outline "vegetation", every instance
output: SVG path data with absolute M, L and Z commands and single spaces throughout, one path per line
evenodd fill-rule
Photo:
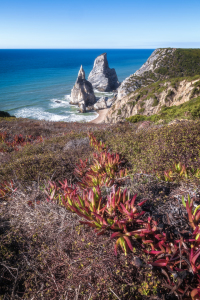
M 4 183 L 0 186 L 2 226 L 0 237 L 2 246 L 0 250 L 2 276 L 0 280 L 0 295 L 9 299 L 13 296 L 29 299 L 35 296 L 39 299 L 60 298 L 64 296 L 70 299 L 116 299 L 116 294 L 119 299 L 149 299 L 158 295 L 167 295 L 171 290 L 171 296 L 167 299 L 176 299 L 174 293 L 180 296 L 184 294 L 189 299 L 198 299 L 199 295 L 198 281 L 199 265 L 199 207 L 194 208 L 194 199 L 184 197 L 177 207 L 184 221 L 180 221 L 173 212 L 174 202 L 169 193 L 169 189 L 173 190 L 178 185 L 173 186 L 174 177 L 169 172 L 169 168 L 179 176 L 174 180 L 185 180 L 194 184 L 199 184 L 197 173 L 199 162 L 200 121 L 173 126 L 152 127 L 149 121 L 150 130 L 137 130 L 138 125 L 128 123 L 106 127 L 100 126 L 95 128 L 94 134 L 90 134 L 90 158 L 86 159 L 80 152 L 76 153 L 71 145 L 70 151 L 84 159 L 74 166 L 70 165 L 75 178 L 60 176 L 60 183 L 56 177 L 47 184 L 42 180 L 26 182 L 26 190 L 21 190 L 22 179 L 18 178 L 19 182 Z M 86 124 L 77 124 L 77 136 L 70 131 L 61 137 L 49 137 L 40 143 L 48 150 L 46 143 L 54 147 L 69 135 L 69 141 L 79 141 L 86 136 L 85 131 L 92 125 Z M 171 219 L 176 225 L 176 234 L 172 226 L 164 222 L 161 231 L 156 219 L 157 210 L 164 220 L 166 214 L 175 216 Z M 22 156 L 31 145 L 25 145 L 18 151 L 14 150 L 10 155 Z M 155 178 L 160 175 L 168 175 L 166 184 Z M 171 277 L 171 272 L 178 278 L 182 275 L 182 280 Z M 63 124 L 63 130 L 68 130 L 70 126 Z M 32 144 L 32 148 L 39 147 L 39 144 Z M 59 123 L 50 125 L 50 130 Z M 188 263 L 183 262 L 188 260 L 192 270 L 192 274 Z M 70 124 L 75 130 L 76 124 Z M 27 164 L 26 169 L 32 168 Z M 55 160 L 54 154 L 51 160 Z M 9 219 L 9 227 L 6 225 Z M 192 232 L 192 238 L 188 237 Z
M 3 118 L 8 117 L 8 118 L 12 116 L 7 112 L 1 111 L 0 112 L 0 118 Z
M 4 140 L 0 139 L 0 147 L 2 155 L 0 155 L 0 181 L 9 180 L 16 178 L 25 184 L 29 184 L 33 181 L 38 182 L 38 179 L 42 181 L 50 179 L 61 180 L 67 177 L 73 181 L 75 177 L 73 173 L 74 168 L 80 157 L 85 158 L 90 156 L 90 148 L 87 143 L 84 142 L 84 139 L 87 135 L 88 130 L 94 130 L 99 128 L 99 125 L 89 124 L 57 122 L 59 123 L 41 121 L 37 121 L 13 118 L 9 119 L 5 118 L 0 121 L 0 123 L 6 133 L 6 145 Z M 31 133 L 31 139 L 22 146 L 21 143 L 15 146 L 14 146 L 13 142 L 16 136 L 29 137 Z M 73 144 L 73 142 L 66 148 L 67 142 L 78 140 L 79 142 Z M 104 125 L 100 127 L 106 128 L 109 125 Z M 18 135 L 20 131 L 22 135 Z
M 136 103 L 135 101 L 130 101 L 126 104 L 133 106 L 134 107 Z
M 200 116 L 200 97 L 197 97 L 177 106 L 163 107 L 162 107 L 160 112 L 157 114 L 150 116 L 144 116 L 143 114 L 142 118 L 141 118 L 137 116 L 132 116 L 128 118 L 127 117 L 127 121 L 134 123 L 139 121 L 146 120 L 156 122 L 160 120 L 164 120 L 167 122 L 171 121 L 177 118 L 186 119 L 190 118 L 194 119 L 194 120 L 199 118 Z
M 158 105 L 159 103 L 158 98 L 157 100 L 156 96 L 154 96 L 154 100 L 152 106 L 154 107 Z
M 121 115 L 121 109 L 118 109 L 117 115 Z
M 174 53 L 172 54 L 167 55 L 162 61 L 162 67 L 157 68 L 155 71 L 158 75 L 161 75 L 165 77 L 169 77 L 172 78 L 189 76 L 200 75 L 200 49 L 176 49 Z
M 98 133 L 99 138 L 103 139 L 111 149 L 115 152 L 121 153 L 129 163 L 129 166 L 133 172 L 141 172 L 149 174 L 159 174 L 163 177 L 163 172 L 169 170 L 175 163 L 182 162 L 187 167 L 196 169 L 199 167 L 200 159 L 199 145 L 200 139 L 200 121 L 192 121 L 190 122 L 181 122 L 177 124 L 169 126 L 165 125 L 153 125 L 153 123 L 149 122 L 149 126 L 143 130 L 137 130 L 138 126 L 137 123 L 132 125 L 125 124 L 120 126 L 120 130 L 114 129 L 110 132 L 107 130 L 100 135 Z M 196 181 L 196 177 L 190 174 L 191 178 L 189 179 Z M 142 118 L 146 116 L 134 116 L 134 117 Z
M 190 262 L 190 268 L 187 263 L 181 263 L 178 272 L 185 272 L 182 281 L 179 285 L 187 285 L 188 280 L 186 273 L 192 268 L 193 275 L 196 275 L 196 280 L 200 283 L 198 276 L 200 265 L 197 260 L 200 255 L 199 247 L 200 239 L 199 219 L 200 221 L 200 206 L 194 208 L 194 200 L 188 197 L 187 203 L 182 197 L 183 204 L 186 208 L 188 216 L 188 220 L 193 231 L 192 238 L 188 239 L 182 237 L 178 240 L 167 237 L 167 233 L 159 230 L 158 226 L 158 222 L 151 217 L 146 218 L 141 216 L 145 215 L 145 211 L 138 210 L 148 200 L 145 200 L 135 205 L 137 194 L 131 199 L 126 190 L 122 192 L 120 188 L 116 191 L 114 187 L 110 195 L 102 201 L 101 188 L 106 184 L 107 187 L 112 186 L 116 178 L 124 177 L 125 171 L 124 169 L 119 170 L 121 163 L 119 154 L 110 154 L 103 143 L 98 143 L 94 136 L 90 134 L 90 140 L 91 144 L 98 152 L 94 154 L 94 164 L 87 168 L 87 161 L 80 164 L 75 171 L 81 179 L 77 186 L 82 188 L 81 192 L 76 186 L 69 186 L 67 182 L 62 183 L 60 188 L 53 183 L 50 183 L 50 187 L 48 192 L 46 191 L 49 200 L 59 202 L 68 210 L 86 219 L 86 221 L 79 221 L 95 229 L 95 232 L 99 235 L 105 234 L 108 230 L 114 231 L 110 239 L 117 238 L 115 245 L 115 254 L 117 257 L 117 249 L 120 245 L 127 257 L 127 251 L 133 251 L 133 243 L 131 239 L 132 235 L 137 240 L 141 246 L 141 251 L 151 255 L 149 263 L 153 266 L 163 268 L 168 267 L 170 272 L 177 273 L 177 265 L 181 260 Z M 195 298 L 200 295 L 200 289 L 198 286 L 190 292 L 191 297 Z M 180 164 L 176 166 L 177 170 L 183 172 L 183 168 Z M 174 282 L 169 280 L 168 284 L 174 287 Z M 185 251 L 186 247 L 185 243 L 190 251 Z M 158 259 L 161 254 L 163 259 Z

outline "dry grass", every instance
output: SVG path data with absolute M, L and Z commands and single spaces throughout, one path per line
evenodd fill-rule
M 120 250 L 118 257 L 114 256 L 114 241 L 110 240 L 109 233 L 99 237 L 90 229 L 79 224 L 79 217 L 66 211 L 63 207 L 47 202 L 42 191 L 35 185 L 24 191 L 19 188 L 10 198 L 1 202 L 1 241 L 0 262 L 0 299 L 67 299 L 71 300 L 78 299 L 86 300 L 93 299 L 132 299 L 150 299 L 159 299 L 153 294 L 163 289 L 155 272 L 153 277 L 152 269 L 146 264 L 147 258 L 143 256 L 143 268 L 137 268 L 134 264 L 134 257 L 140 254 L 140 248 L 136 242 L 135 247 L 135 252 L 128 254 L 127 259 Z M 150 286 L 146 287 L 147 278 L 152 280 Z M 142 197 L 142 191 L 139 196 Z
M 136 173 L 140 171 L 141 167 L 148 169 L 158 162 L 162 167 L 168 155 L 179 152 L 186 154 L 192 149 L 193 158 L 197 158 L 195 164 L 199 161 L 197 144 L 200 135 L 196 134 L 200 123 L 193 123 L 180 127 L 158 127 L 154 130 L 136 131 L 139 125 L 133 124 L 117 124 L 109 128 L 103 125 L 56 123 L 26 120 L 4 120 L 0 122 L 4 131 L 15 134 L 29 134 L 28 129 L 39 129 L 39 133 L 46 132 L 46 139 L 40 144 L 26 146 L 19 151 L 8 154 L 7 159 L 0 167 L 1 179 L 7 177 L 14 180 L 18 190 L 6 199 L 0 199 L 0 300 L 23 299 L 41 299 L 96 300 L 119 299 L 123 300 L 134 299 L 178 299 L 173 295 L 168 295 L 169 290 L 163 286 L 167 279 L 157 270 L 150 269 L 148 265 L 148 257 L 141 254 L 141 250 L 138 244 L 134 244 L 134 252 L 125 257 L 121 250 L 116 258 L 113 250 L 115 241 L 110 240 L 110 233 L 99 237 L 91 229 L 79 224 L 79 217 L 66 211 L 63 207 L 48 202 L 41 188 L 46 184 L 49 177 L 57 181 L 67 178 L 73 182 L 77 180 L 72 173 L 79 158 L 84 158 L 90 155 L 91 151 L 85 143 L 79 142 L 84 138 L 89 130 L 95 131 L 95 135 L 107 143 L 110 148 L 123 154 L 132 170 L 137 166 Z M 181 208 L 181 196 L 189 193 L 193 196 L 199 196 L 197 187 L 179 183 L 173 184 L 164 183 L 154 178 L 151 174 L 135 174 L 121 184 L 129 188 L 132 194 L 138 193 L 138 202 L 142 199 L 149 199 L 145 208 L 147 213 L 162 221 L 165 227 L 173 232 L 174 228 L 182 230 L 185 225 L 183 221 L 185 210 Z M 154 155 L 153 141 L 157 145 L 164 144 L 159 141 L 172 139 L 176 136 L 176 144 L 172 147 L 166 147 L 164 153 L 160 147 L 160 156 Z M 142 261 L 142 267 L 137 267 L 134 262 L 138 256 Z M 149 146 L 148 163 L 146 161 L 146 146 Z M 178 135 L 183 139 L 178 141 Z
M 114 254 L 114 241 L 110 239 L 110 233 L 98 237 L 91 229 L 79 224 L 79 217 L 69 212 L 64 208 L 56 204 L 47 202 L 45 195 L 36 183 L 25 191 L 19 185 L 18 190 L 6 199 L 2 199 L 0 205 L 0 216 L 1 220 L 0 241 L 1 245 L 0 254 L 0 299 L 8 300 L 15 299 L 55 299 L 82 300 L 119 299 L 123 300 L 134 299 L 176 299 L 174 295 L 167 296 L 168 292 L 162 285 L 165 281 L 164 276 L 160 274 L 158 270 L 152 270 L 148 264 L 148 257 L 142 254 L 138 243 L 134 244 L 134 252 L 125 257 L 121 250 L 116 258 Z M 124 188 L 128 187 L 132 193 L 138 192 L 138 199 L 148 198 L 146 209 L 147 213 L 151 212 L 155 217 L 160 219 L 172 232 L 175 225 L 177 231 L 180 226 L 180 232 L 185 226 L 181 220 L 182 213 L 180 209 L 180 197 L 182 193 L 180 187 L 174 184 L 162 183 L 146 175 L 135 175 L 133 179 L 127 179 L 124 183 Z M 135 260 L 139 256 L 143 266 L 138 267 Z M 190 189 L 184 192 L 186 196 Z

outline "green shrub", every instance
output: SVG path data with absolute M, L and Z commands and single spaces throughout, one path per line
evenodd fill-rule
M 135 101 L 130 101 L 126 104 L 133 106 L 134 107 L 136 103 Z
M 160 87 L 157 91 L 158 94 L 160 94 L 165 90 L 166 90 L 168 86 L 166 85 L 165 87 L 164 85 Z
M 180 82 L 181 78 L 176 78 L 171 80 L 171 84 L 172 88 L 173 88 L 177 89 Z
M 166 97 L 172 97 L 174 95 L 174 91 L 173 90 L 169 90 Z
M 121 115 L 121 109 L 118 109 L 117 115 Z
M 139 113 L 143 113 L 145 110 L 145 108 L 141 108 L 139 111 Z
M 161 68 L 157 68 L 155 71 L 155 72 L 160 74 L 163 75 L 167 75 L 168 73 L 168 68 L 166 67 L 159 67 Z
M 191 76 L 200 75 L 200 49 L 176 49 L 174 53 L 165 56 L 162 60 L 162 67 L 157 68 L 155 71 L 158 75 L 173 78 Z
M 147 120 L 155 122 L 159 121 L 160 119 L 168 121 L 171 121 L 177 118 L 186 118 L 186 114 L 187 114 L 187 118 L 189 117 L 193 119 L 197 119 L 200 118 L 200 97 L 195 98 L 184 103 L 177 106 L 176 105 L 168 107 L 164 106 L 161 109 L 159 113 L 151 116 L 142 116 L 142 117 L 146 118 L 141 120 Z M 132 117 L 126 119 L 130 122 L 134 122 L 133 123 L 140 121 L 140 119 L 134 118 L 132 118 L 136 116 L 132 116 Z
M 11 116 L 8 112 L 2 111 L 0 111 L 0 117 L 4 117 L 2 118 L 7 117 L 11 117 Z
M 137 96 L 136 94 L 135 100 L 138 101 L 140 99 L 141 95 L 139 93 Z
M 126 120 L 132 123 L 137 123 L 137 122 L 146 120 L 146 117 L 141 115 L 135 115 L 133 116 L 132 116 L 128 118 L 126 118 Z
M 157 106 L 159 102 L 157 98 L 155 96 L 154 101 L 152 105 L 153 107 Z
M 171 99 L 168 99 L 174 95 L 174 91 L 173 90 L 169 90 L 165 98 L 165 102 L 169 101 Z
M 193 87 L 200 88 L 200 80 L 196 82 L 192 85 L 195 86 Z
M 200 140 L 200 121 L 195 122 L 182 122 L 172 126 L 165 126 L 146 131 L 140 131 L 136 134 L 132 127 L 128 128 L 128 123 L 126 127 L 120 129 L 120 131 L 113 131 L 108 137 L 106 132 L 101 134 L 105 134 L 105 140 L 108 141 L 108 146 L 111 147 L 112 151 L 119 151 L 131 164 L 133 169 L 137 171 L 137 172 L 141 170 L 151 174 L 153 170 L 164 171 L 172 166 L 176 161 L 176 163 L 180 161 L 187 166 L 194 166 L 194 168 L 199 167 L 200 161 L 200 152 L 199 148 Z M 128 118 L 128 121 L 135 123 L 139 121 L 152 120 L 145 116 L 136 115 Z M 155 115 L 151 117 L 157 117 Z
M 192 99 L 197 95 L 200 93 L 200 90 L 196 87 L 194 87 L 191 93 L 190 98 L 191 99 Z

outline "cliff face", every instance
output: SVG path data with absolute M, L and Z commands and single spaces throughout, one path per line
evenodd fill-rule
M 118 90 L 118 99 L 120 99 L 130 93 L 141 87 L 149 84 L 153 82 L 158 80 L 162 76 L 154 71 L 160 66 L 161 66 L 163 61 L 168 57 L 172 56 L 174 52 L 177 49 L 156 49 L 151 55 L 145 64 L 141 65 L 143 66 L 133 74 L 125 79 L 122 83 Z
M 78 77 L 73 88 L 71 92 L 71 99 L 70 104 L 73 104 L 78 105 L 81 107 L 81 111 L 84 112 L 86 106 L 93 105 L 96 101 L 96 99 L 94 93 L 93 88 L 91 83 L 85 79 L 85 73 L 82 66 L 81 67 L 79 71 L 78 76 Z
M 94 64 L 93 70 L 89 73 L 88 81 L 91 82 L 92 86 L 99 91 L 108 92 L 115 90 L 119 87 L 119 84 L 117 76 L 115 69 L 110 69 L 108 63 L 107 58 L 107 54 L 105 53 L 96 58 Z
M 105 121 L 107 123 L 115 123 L 123 120 L 131 116 L 140 114 L 141 115 L 152 116 L 150 115 L 158 114 L 163 106 L 169 107 L 175 105 L 177 106 L 199 96 L 200 94 L 200 75 L 198 79 L 191 80 L 187 79 L 181 80 L 182 79 L 176 80 L 172 79 L 172 80 L 159 81 L 150 85 L 146 87 L 141 88 L 117 101 L 115 103 L 110 109 L 107 114 Z
M 195 87 L 195 80 L 192 80 L 191 76 L 200 75 L 200 49 L 167 49 L 156 49 L 152 54 L 144 65 L 137 71 L 135 73 L 124 80 L 118 90 L 117 100 L 115 102 L 108 112 L 105 122 L 109 122 L 114 123 L 136 114 L 150 115 L 158 113 L 162 106 L 167 106 L 178 105 L 189 100 L 194 96 L 199 94 L 199 88 Z M 197 76 L 197 82 L 200 77 Z

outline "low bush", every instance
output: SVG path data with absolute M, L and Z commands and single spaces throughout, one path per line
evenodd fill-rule
M 131 122 L 132 123 L 136 123 L 140 121 L 143 121 L 147 118 L 145 116 L 139 115 L 134 115 L 132 116 L 128 118 L 127 117 L 127 121 Z
M 177 118 L 187 118 L 198 119 L 200 116 L 200 97 L 197 97 L 177 106 L 173 106 L 167 107 L 166 106 L 162 107 L 158 114 L 157 114 L 150 116 L 142 116 L 144 117 L 142 120 L 147 120 L 155 122 L 159 121 L 160 119 L 165 120 L 168 122 L 173 120 Z M 135 116 L 132 116 L 126 119 L 126 120 L 133 123 L 137 122 L 137 117 L 135 119 Z M 138 119 L 139 122 L 140 120 L 141 119 Z
M 158 99 L 155 97 L 154 96 L 154 100 L 152 106 L 154 107 L 158 105 L 159 103 Z
M 140 172 L 144 172 L 150 174 L 159 172 L 162 176 L 164 171 L 168 170 L 176 163 L 181 162 L 187 167 L 199 168 L 200 162 L 200 153 L 199 149 L 200 137 L 200 121 L 186 121 L 171 126 L 161 125 L 151 126 L 149 130 L 135 132 L 135 128 L 136 124 L 133 124 L 134 128 L 133 130 L 131 125 L 125 124 L 117 127 L 118 131 L 113 127 L 112 132 L 107 131 L 101 134 L 97 133 L 98 136 L 107 143 L 110 148 L 115 152 L 121 153 L 127 160 L 131 169 Z M 146 116 L 139 116 L 137 115 L 132 117 L 134 122 L 143 121 Z M 194 176 L 194 181 L 197 181 Z
M 198 87 L 194 87 L 191 93 L 190 98 L 191 99 L 192 99 L 197 95 L 200 93 L 200 89 Z
M 145 108 L 141 108 L 139 111 L 139 113 L 143 113 L 145 110 Z
M 2 111 L 0 111 L 0 118 L 8 118 L 12 116 L 7 112 L 3 111 Z

